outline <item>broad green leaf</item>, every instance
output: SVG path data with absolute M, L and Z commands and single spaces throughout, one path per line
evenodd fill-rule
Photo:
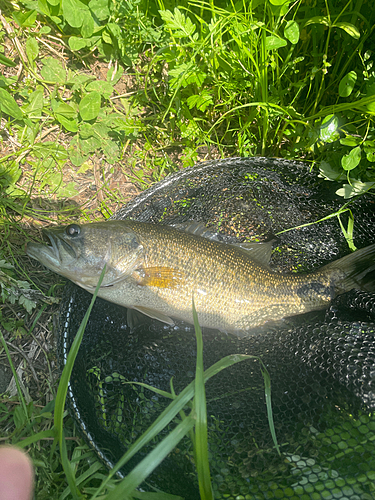
M 112 164 L 118 161 L 120 154 L 120 150 L 116 142 L 115 142 L 108 137 L 106 141 L 102 143 L 101 147 L 108 163 Z
M 93 170 L 93 164 L 90 162 L 84 162 L 79 169 L 77 173 L 78 174 L 85 173 L 89 170 Z
M 59 104 L 54 111 L 56 119 L 69 131 L 74 133 L 78 131 L 77 113 L 73 107 L 65 103 L 59 103 Z
M 16 63 L 12 60 L 6 57 L 2 54 L 0 54 L 0 64 L 2 64 L 9 67 L 15 67 L 16 65 Z
M 88 158 L 88 154 L 84 154 L 82 150 L 81 149 L 80 142 L 77 135 L 75 136 L 74 136 L 70 143 L 69 150 L 68 149 L 69 157 L 70 161 L 74 164 L 72 165 L 78 166 L 82 165 L 87 159 Z
M 112 95 L 113 91 L 113 85 L 107 81 L 101 80 L 97 80 L 92 82 L 91 82 L 87 85 L 86 90 L 90 92 L 92 91 L 96 91 L 100 93 L 103 97 L 107 99 Z
M 168 10 L 160 10 L 159 12 L 162 19 L 165 23 L 164 28 L 166 31 L 170 30 L 174 31 L 173 36 L 178 38 L 191 37 L 195 31 L 195 27 L 191 20 L 187 17 L 176 7 L 173 13 Z
M 107 19 L 110 15 L 110 12 L 108 6 L 108 0 L 91 0 L 89 3 L 89 7 L 91 10 L 95 15 L 99 21 L 103 21 Z
M 62 8 L 65 19 L 70 26 L 74 28 L 80 28 L 82 25 L 86 16 L 91 16 L 90 11 L 86 4 L 85 4 L 79 0 L 62 0 Z
M 357 167 L 361 159 L 361 148 L 362 147 L 358 146 L 354 148 L 353 148 L 348 154 L 343 156 L 341 160 L 341 164 L 343 169 L 347 171 L 349 171 Z
M 111 34 L 108 29 L 107 27 L 103 30 L 102 35 L 102 39 L 105 44 L 111 45 L 112 43 L 112 39 Z
M 87 46 L 87 44 L 86 40 L 80 37 L 72 36 L 71 36 L 68 41 L 69 46 L 72 51 L 77 51 Z
M 91 15 L 86 15 L 84 18 L 80 31 L 83 38 L 89 38 L 93 35 L 94 29 L 95 28 L 94 21 Z
M 36 119 L 34 118 L 40 119 L 41 117 L 43 106 L 43 90 L 39 88 L 39 89 L 30 94 L 29 99 L 29 104 L 23 107 L 25 114 L 31 119 Z
M 108 71 L 106 77 L 108 82 L 109 82 L 113 85 L 115 85 L 120 79 L 123 74 L 124 70 L 122 66 L 119 66 L 115 74 L 114 73 L 115 69 L 113 65 Z
M 17 81 L 18 80 L 16 75 L 7 78 L 0 74 L 0 87 L 6 88 L 7 87 L 16 83 Z
M 341 138 L 340 140 L 340 144 L 347 146 L 353 147 L 357 146 L 362 142 L 362 138 L 360 137 L 356 137 L 348 135 L 344 138 Z
M 284 3 L 288 3 L 291 1 L 289 0 L 270 0 L 270 2 L 272 5 L 279 6 L 286 4 Z
M 266 50 L 276 50 L 282 47 L 287 45 L 287 42 L 283 39 L 279 37 L 271 35 L 266 37 L 266 44 L 265 46 Z
M 60 17 L 56 16 L 53 16 L 52 14 L 51 19 L 58 27 L 61 23 L 62 25 L 62 21 Z
M 80 146 L 82 153 L 86 155 L 94 152 L 101 147 L 101 140 L 96 137 L 91 136 L 86 139 L 80 139 Z
M 107 28 L 114 37 L 120 39 L 122 32 L 121 27 L 117 24 L 112 22 L 107 24 Z
M 4 113 L 14 118 L 19 120 L 23 118 L 23 113 L 14 99 L 6 90 L 0 87 L 0 110 Z
M 274 4 L 270 3 L 270 10 L 273 16 L 278 17 L 276 18 L 281 18 L 286 15 L 288 11 L 289 1 L 280 5 L 272 5 Z
M 62 0 L 47 0 L 50 5 L 55 6 L 59 5 L 61 1 Z
M 33 62 L 37 57 L 39 53 L 39 47 L 37 42 L 34 37 L 29 37 L 26 42 L 26 53 L 29 60 L 29 62 Z
M 64 103 L 59 103 L 55 110 L 54 109 L 55 114 L 59 114 L 64 116 L 67 118 L 74 118 L 78 115 L 76 111 L 73 107 L 68 104 Z
M 339 84 L 339 95 L 342 97 L 348 97 L 352 92 L 355 85 L 357 79 L 357 75 L 355 71 L 350 71 L 349 73 L 342 78 Z
M 71 198 L 80 193 L 77 189 L 77 185 L 76 183 L 72 181 L 65 185 L 66 186 L 61 186 L 59 190 L 57 192 L 57 196 L 60 198 L 64 197 L 65 198 Z
M 295 21 L 288 21 L 284 29 L 284 34 L 285 38 L 289 40 L 292 44 L 297 44 L 299 37 L 300 32 L 298 23 Z
M 92 75 L 86 75 L 78 73 L 77 73 L 70 79 L 69 83 L 72 84 L 71 91 L 74 92 L 79 91 L 77 90 L 82 91 L 84 88 L 85 83 L 91 81 L 96 78 Z
M 90 128 L 90 133 L 92 136 L 96 136 L 100 141 L 106 141 L 108 138 L 108 133 L 110 130 L 110 128 L 100 121 L 99 123 L 94 123 Z
M 42 26 L 39 32 L 41 34 L 49 34 L 51 32 L 51 28 L 48 26 Z
M 352 180 L 351 185 L 348 184 L 344 184 L 343 187 L 337 190 L 336 194 L 345 198 L 348 199 L 353 197 L 364 193 L 370 190 L 375 184 L 375 182 L 363 182 L 356 180 Z
M 334 142 L 340 138 L 338 130 L 338 118 L 334 115 L 331 114 L 326 116 L 323 120 L 320 126 L 319 133 L 320 139 L 324 142 L 329 143 Z
M 305 27 L 311 24 L 321 24 L 327 26 L 329 26 L 329 19 L 325 16 L 316 16 L 310 19 L 305 23 Z
M 79 112 L 82 120 L 86 121 L 90 121 L 95 119 L 98 115 L 100 110 L 101 102 L 101 96 L 99 92 L 93 91 L 83 97 L 79 104 Z
M 76 133 L 78 130 L 78 123 L 77 119 L 69 119 L 62 115 L 56 114 L 56 119 L 64 128 L 70 132 Z
M 355 39 L 359 39 L 360 37 L 360 33 L 356 26 L 350 23 L 344 22 L 339 22 L 332 25 L 335 27 L 341 28 L 342 29 L 352 37 Z
M 94 135 L 94 133 L 92 130 L 93 126 L 91 124 L 87 123 L 82 123 L 81 127 L 80 128 L 80 139 L 86 139 Z
M 323 160 L 320 164 L 319 169 L 320 172 L 319 177 L 332 181 L 336 181 L 345 180 L 346 176 L 342 169 L 338 167 L 336 168 L 329 163 Z
M 37 6 L 38 12 L 45 16 L 51 17 L 51 9 L 50 5 L 52 5 L 51 1 L 43 0 L 37 0 Z M 45 26 L 41 28 L 40 32 L 46 28 L 46 26 Z
M 24 13 L 19 11 L 17 12 L 13 12 L 12 15 L 13 18 L 20 27 L 33 27 L 35 24 L 36 19 L 38 14 L 36 10 L 32 10 Z
M 375 161 L 375 141 L 365 141 L 364 144 L 364 150 L 366 154 L 366 157 L 368 161 L 373 162 Z
M 201 87 L 207 76 L 207 74 L 200 70 L 192 63 L 187 64 L 183 63 L 169 71 L 169 76 L 171 77 L 170 84 L 172 88 L 179 87 L 186 87 L 191 84 L 195 84 L 199 87 Z
M 49 82 L 56 83 L 65 83 L 66 79 L 66 72 L 59 60 L 52 58 L 46 58 L 42 60 L 43 66 L 41 70 L 41 74 L 44 79 Z
M 206 91 L 203 90 L 200 94 L 196 95 L 188 96 L 187 103 L 190 110 L 194 107 L 203 112 L 204 112 L 207 107 L 212 104 L 213 104 L 213 100 L 211 95 Z
M 132 118 L 128 117 L 124 117 L 124 115 L 120 115 L 117 113 L 109 113 L 102 123 L 103 123 L 110 128 L 119 131 L 124 131 L 126 135 L 136 135 L 141 127 L 140 122 Z
M 55 192 L 60 187 L 62 180 L 62 173 L 58 172 L 53 172 L 49 174 L 51 175 L 46 175 L 43 180 L 44 185 L 49 185 L 51 189 Z

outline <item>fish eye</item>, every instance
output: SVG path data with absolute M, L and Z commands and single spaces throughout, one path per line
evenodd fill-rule
M 71 237 L 75 237 L 79 235 L 81 230 L 79 225 L 75 224 L 71 224 L 67 226 L 65 231 L 67 235 Z

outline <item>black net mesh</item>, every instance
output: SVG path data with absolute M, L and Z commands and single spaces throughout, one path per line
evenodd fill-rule
M 352 291 L 335 299 L 328 311 L 313 312 L 258 329 L 257 334 L 242 338 L 210 330 L 203 330 L 205 369 L 226 355 L 239 353 L 260 356 L 271 377 L 273 417 L 281 456 L 275 451 L 268 423 L 263 380 L 258 360 L 252 359 L 233 365 L 206 383 L 210 462 L 215 498 L 235 500 L 258 499 L 333 499 L 368 500 L 375 498 L 375 335 L 375 296 L 364 292 Z M 375 204 L 370 196 L 362 197 L 343 209 L 343 200 L 334 196 L 335 186 L 318 180 L 305 164 L 277 159 L 245 158 L 211 162 L 174 174 L 145 192 L 115 215 L 116 219 L 130 218 L 164 224 L 175 224 L 195 219 L 214 229 L 223 242 L 276 240 L 270 267 L 279 271 L 311 271 L 350 252 L 342 228 L 347 229 L 350 216 L 354 217 L 354 245 L 362 247 L 374 242 Z M 83 434 L 108 466 L 113 466 L 170 402 L 141 386 L 125 383 L 129 381 L 143 382 L 169 392 L 171 377 L 177 393 L 194 379 L 196 356 L 195 328 L 181 322 L 172 327 L 147 319 L 130 331 L 123 308 L 97 298 L 88 323 L 70 383 L 68 396 L 71 413 Z M 156 487 L 189 500 L 199 499 L 192 445 L 187 436 L 149 478 L 143 489 Z M 59 340 L 60 363 L 63 367 L 71 343 L 90 302 L 91 295 L 70 283 L 65 290 L 60 319 Z M 175 422 L 129 462 L 121 471 L 124 476 L 174 427 Z

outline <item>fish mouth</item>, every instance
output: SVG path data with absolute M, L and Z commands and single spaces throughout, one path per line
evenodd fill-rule
M 62 263 L 62 248 L 71 258 L 75 259 L 77 256 L 72 246 L 65 241 L 58 234 L 54 234 L 54 229 L 43 229 L 43 235 L 45 239 L 51 245 L 38 243 L 28 242 L 26 249 L 26 253 L 31 257 L 37 260 L 48 267 L 53 269 L 58 269 Z

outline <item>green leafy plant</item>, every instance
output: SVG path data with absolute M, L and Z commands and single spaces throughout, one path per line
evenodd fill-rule
M 68 44 L 71 50 L 75 51 L 88 52 L 98 51 L 101 57 L 112 60 L 121 60 L 125 65 L 130 65 L 138 58 L 139 48 L 146 43 L 155 43 L 160 39 L 160 34 L 146 14 L 147 3 L 137 0 L 122 2 L 109 2 L 105 0 L 93 0 L 86 2 L 79 0 L 41 0 L 37 2 L 24 2 L 25 6 L 31 8 L 31 11 L 14 15 L 15 20 L 23 27 L 32 24 L 38 14 L 45 17 L 61 31 L 68 33 Z

